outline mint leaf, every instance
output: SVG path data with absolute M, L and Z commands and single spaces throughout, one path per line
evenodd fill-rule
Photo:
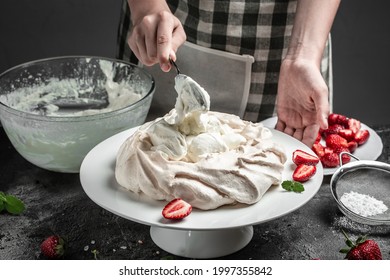
M 284 181 L 283 181 L 281 185 L 282 185 L 283 189 L 287 190 L 288 191 L 292 191 L 292 186 L 293 182 L 288 180 Z
M 299 193 L 304 191 L 304 187 L 303 184 L 302 184 L 298 182 L 294 182 L 293 185 L 293 190 L 294 192 L 298 192 Z
M 14 214 L 18 214 L 22 213 L 25 209 L 25 206 L 23 202 L 19 199 L 12 195 L 6 195 L 5 198 L 6 199 L 4 205 L 5 203 L 5 208 L 9 213 Z
M 0 213 L 4 210 L 5 206 L 3 200 L 0 199 Z
M 291 191 L 295 192 L 300 193 L 304 191 L 304 187 L 301 183 L 289 180 L 284 180 L 286 181 L 283 181 L 281 185 L 282 185 L 283 189 L 285 189 L 287 191 Z
M 6 201 L 5 194 L 2 192 L 0 192 L 0 201 Z

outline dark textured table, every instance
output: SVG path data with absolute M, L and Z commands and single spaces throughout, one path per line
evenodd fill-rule
M 25 160 L 17 153 L 0 126 L 0 153 L 1 157 L 0 180 L 0 191 L 18 196 L 26 203 L 26 211 L 20 215 L 0 214 L 0 260 L 23 260 L 44 258 L 40 253 L 39 245 L 48 235 L 57 234 L 66 237 L 68 244 L 65 259 L 94 259 L 96 254 L 98 259 L 184 259 L 166 252 L 156 246 L 150 238 L 149 227 L 120 217 L 99 207 L 84 193 L 79 180 L 79 174 L 64 174 L 47 171 L 34 166 Z M 351 221 L 341 214 L 331 195 L 329 187 L 330 176 L 326 176 L 318 193 L 307 204 L 295 211 L 278 219 L 254 226 L 253 239 L 244 249 L 222 258 L 227 259 L 263 259 L 268 260 L 299 259 L 343 259 L 343 255 L 337 251 L 345 245 L 341 229 L 345 230 L 351 237 L 366 234 L 377 241 L 382 251 L 384 259 L 390 259 L 390 226 L 366 226 Z M 374 128 L 383 141 L 383 152 L 377 160 L 390 163 L 390 125 Z

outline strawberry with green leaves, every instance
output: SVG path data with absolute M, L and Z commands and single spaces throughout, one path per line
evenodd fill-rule
M 64 254 L 65 250 L 65 242 L 63 238 L 57 235 L 52 235 L 47 238 L 41 243 L 40 247 L 42 254 L 46 257 L 50 259 L 57 259 L 61 258 Z
M 382 254 L 378 244 L 373 240 L 369 239 L 365 236 L 361 237 L 358 237 L 356 241 L 352 241 L 343 230 L 342 232 L 346 239 L 346 243 L 348 247 L 340 250 L 340 252 L 346 254 L 345 259 L 352 260 L 382 260 Z

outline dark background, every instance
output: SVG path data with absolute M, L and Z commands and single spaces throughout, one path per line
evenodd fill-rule
M 114 57 L 116 49 L 116 36 L 121 4 L 120 0 L 0 0 L 0 72 L 21 63 L 41 58 L 65 55 L 94 55 Z M 390 124 L 390 111 L 387 107 L 390 103 L 390 42 L 390 18 L 387 14 L 390 7 L 390 2 L 385 0 L 369 1 L 342 1 L 332 30 L 333 46 L 334 92 L 334 111 L 358 118 L 368 125 Z

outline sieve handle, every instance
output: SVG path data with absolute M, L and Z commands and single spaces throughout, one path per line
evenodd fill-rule
M 354 155 L 348 152 L 342 152 L 339 154 L 339 158 L 340 166 L 343 166 L 342 160 L 342 156 L 345 154 L 359 161 L 360 159 Z

